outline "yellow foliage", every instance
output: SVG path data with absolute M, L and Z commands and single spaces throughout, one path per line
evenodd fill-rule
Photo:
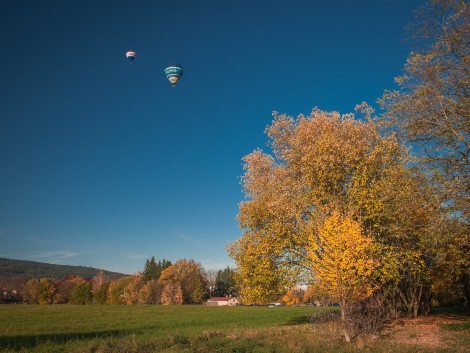
M 380 285 L 373 280 L 378 267 L 378 263 L 371 238 L 363 234 L 360 224 L 349 217 L 340 216 L 339 212 L 335 212 L 319 226 L 318 239 L 311 237 L 311 250 L 309 254 L 312 260 L 312 266 L 318 286 L 340 303 L 347 301 L 358 301 L 363 300 L 370 296 Z
M 342 116 L 335 112 L 326 112 L 315 109 L 309 116 L 300 116 L 296 119 L 275 113 L 273 123 L 266 130 L 273 152 L 273 156 L 258 149 L 243 158 L 245 172 L 241 182 L 247 199 L 239 205 L 238 221 L 244 235 L 228 246 L 229 255 L 236 261 L 238 268 L 237 281 L 247 302 L 265 302 L 299 282 L 308 283 L 318 276 L 330 281 L 334 278 L 343 281 L 336 288 L 355 288 L 353 297 L 366 297 L 381 283 L 397 284 L 404 271 L 400 257 L 402 251 L 413 250 L 423 258 L 433 231 L 431 225 L 436 207 L 436 201 L 429 190 L 423 187 L 425 180 L 415 171 L 408 167 L 409 157 L 405 147 L 398 142 L 395 136 L 381 136 L 377 125 L 370 116 L 373 111 L 364 104 L 358 108 L 366 112 L 366 121 L 356 120 L 352 114 Z M 321 256 L 325 268 L 314 268 L 314 256 Z M 334 258 L 324 250 L 335 251 Z M 329 269 L 334 264 L 340 268 Z
M 283 295 L 282 300 L 285 304 L 290 306 L 292 305 L 296 305 L 302 302 L 302 296 L 300 291 L 295 289 L 294 289 L 290 288 L 292 289 L 287 290 L 287 292 Z

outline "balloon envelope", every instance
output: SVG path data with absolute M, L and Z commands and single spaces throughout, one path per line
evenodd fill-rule
M 131 50 L 130 50 L 126 52 L 126 56 L 129 60 L 131 62 L 135 59 L 136 55 L 136 52 L 135 52 Z
M 171 65 L 167 67 L 164 71 L 167 78 L 169 80 L 173 87 L 178 83 L 183 74 L 183 69 L 180 65 L 176 64 L 175 65 Z

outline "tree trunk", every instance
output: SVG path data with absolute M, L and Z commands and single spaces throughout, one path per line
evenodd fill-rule
M 346 342 L 348 342 L 348 344 L 351 340 L 351 334 L 348 328 L 349 325 L 348 324 L 344 305 L 341 305 L 340 309 L 341 311 L 341 318 L 343 329 L 343 334 L 345 338 Z
M 470 275 L 467 273 L 466 273 L 462 276 L 461 283 L 463 284 L 464 294 L 465 295 L 467 308 L 470 308 Z
M 431 311 L 431 306 L 432 296 L 431 289 L 430 285 L 426 285 L 423 289 L 423 293 L 421 298 L 420 311 L 421 315 L 428 315 Z

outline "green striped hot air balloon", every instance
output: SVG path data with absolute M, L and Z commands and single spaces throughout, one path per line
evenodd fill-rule
M 164 71 L 167 78 L 170 82 L 173 87 L 178 83 L 183 74 L 183 67 L 177 64 L 175 64 L 167 67 Z

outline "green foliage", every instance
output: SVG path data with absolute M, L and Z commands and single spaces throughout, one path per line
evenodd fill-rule
M 97 304 L 107 304 L 108 302 L 108 293 L 111 282 L 104 282 L 94 293 L 94 303 Z
M 223 270 L 219 270 L 216 275 L 214 296 L 235 296 L 235 271 L 228 266 Z
M 193 289 L 191 293 L 191 299 L 192 303 L 198 304 L 202 303 L 207 293 L 207 289 L 205 284 L 201 276 L 196 276 L 194 285 Z
M 124 293 L 124 291 L 127 285 L 133 281 L 133 279 L 131 276 L 127 276 L 122 278 L 115 282 L 111 282 L 111 283 L 108 289 L 108 298 L 107 304 L 115 305 L 122 304 L 126 304 Z
M 157 275 L 156 279 L 160 279 L 161 274 L 164 270 L 172 265 L 171 261 L 167 260 L 164 257 L 161 261 L 159 260 L 157 264 Z
M 157 274 L 157 266 L 154 255 L 150 260 L 148 258 L 146 261 L 144 269 L 142 273 L 142 278 L 144 282 L 148 282 L 149 281 L 158 279 Z
M 163 260 L 159 260 L 157 264 L 154 256 L 149 260 L 148 258 L 146 261 L 144 269 L 142 273 L 142 277 L 144 282 L 146 282 L 154 280 L 159 280 L 162 271 L 171 266 L 171 261 L 167 260 L 163 258 Z
M 90 282 L 81 282 L 74 287 L 71 293 L 71 298 L 70 303 L 73 304 L 83 305 L 86 304 L 92 304 L 93 300 L 92 287 Z

